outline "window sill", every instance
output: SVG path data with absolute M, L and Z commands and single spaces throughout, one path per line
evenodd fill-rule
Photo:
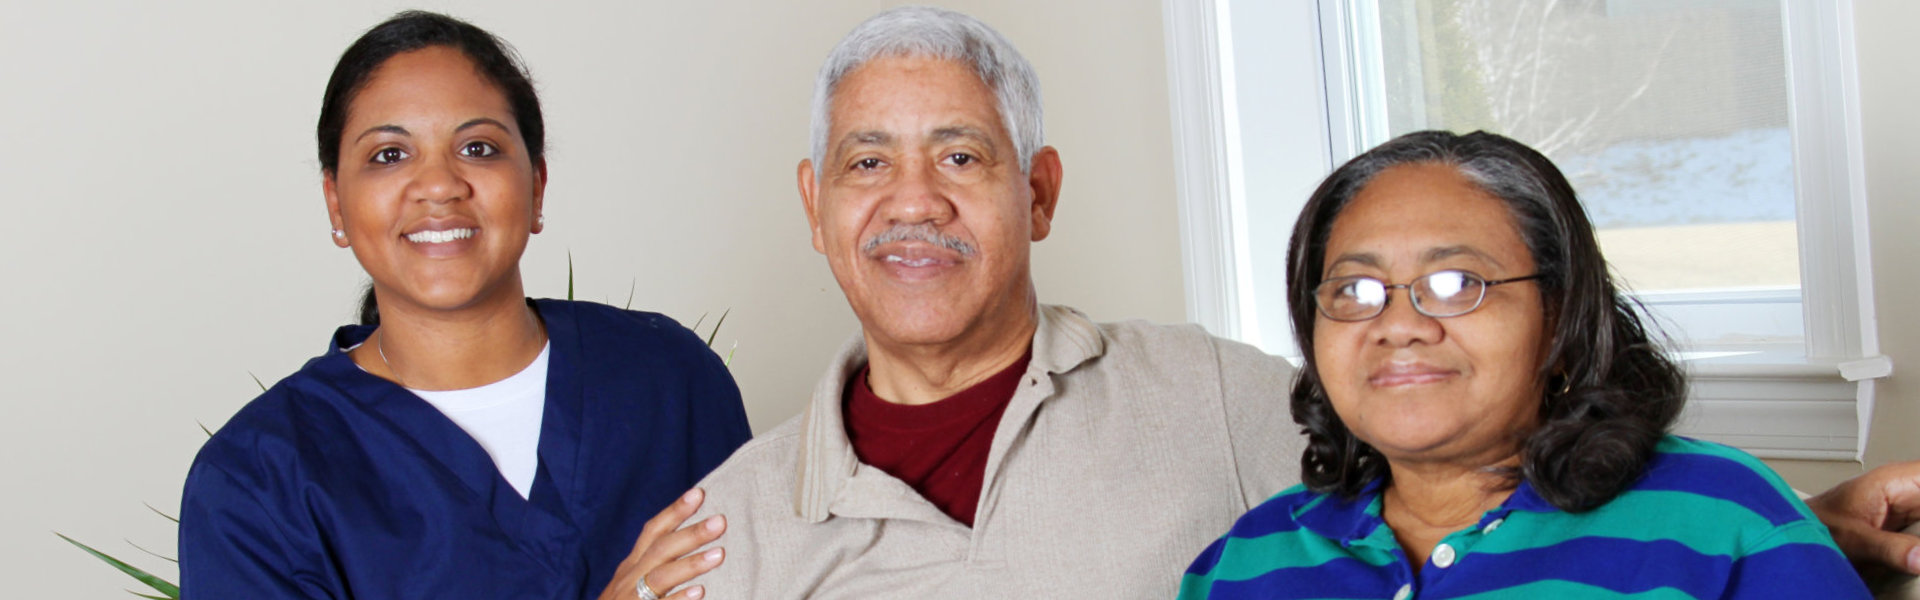
M 1683 361 L 1690 380 L 1689 400 L 1676 432 L 1731 445 L 1763 458 L 1845 461 L 1856 461 L 1865 431 L 1865 415 L 1871 415 L 1872 381 L 1891 374 L 1892 362 L 1882 355 L 1851 360 L 1813 359 L 1791 350 L 1752 347 L 1704 350 L 1685 353 Z

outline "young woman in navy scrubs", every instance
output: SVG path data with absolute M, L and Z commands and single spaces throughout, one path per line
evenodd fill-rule
M 737 388 L 721 362 L 693 333 L 666 317 L 588 303 L 525 299 L 518 263 L 530 236 L 543 228 L 544 132 L 538 100 L 522 66 L 496 37 L 442 14 L 403 13 L 369 31 L 343 54 L 327 86 L 317 132 L 333 243 L 351 251 L 373 281 L 364 322 L 337 329 L 324 353 L 244 407 L 201 450 L 187 478 L 179 538 L 183 591 L 191 598 L 577 598 L 597 595 L 650 519 L 673 502 L 750 436 Z M 670 532 L 678 520 L 654 527 Z

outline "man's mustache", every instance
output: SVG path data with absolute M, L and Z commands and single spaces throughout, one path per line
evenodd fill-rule
M 865 241 L 861 246 L 862 254 L 869 254 L 882 245 L 896 242 L 911 241 L 920 241 L 953 251 L 964 257 L 970 257 L 976 253 L 975 247 L 960 238 L 944 234 L 930 224 L 921 223 L 917 224 L 897 224 Z

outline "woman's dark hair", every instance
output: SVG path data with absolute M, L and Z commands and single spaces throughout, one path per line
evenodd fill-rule
M 380 321 L 376 296 L 370 280 L 365 287 L 356 314 L 361 325 L 379 325 Z
M 1536 378 L 1546 384 L 1539 406 L 1540 427 L 1525 436 L 1521 467 L 1508 476 L 1526 480 L 1542 498 L 1565 511 L 1586 511 L 1610 501 L 1639 478 L 1661 439 L 1678 417 L 1685 398 L 1685 376 L 1655 343 L 1634 302 L 1617 291 L 1589 221 L 1566 178 L 1544 155 L 1510 138 L 1483 132 L 1459 135 L 1438 130 L 1406 134 L 1362 154 L 1335 170 L 1313 193 L 1298 219 L 1290 243 L 1287 272 L 1290 313 L 1305 363 L 1289 399 L 1294 419 L 1310 438 L 1301 462 L 1303 483 L 1316 492 L 1355 497 L 1374 481 L 1389 482 L 1392 475 L 1382 454 L 1350 433 L 1334 412 L 1320 379 L 1313 344 L 1317 311 L 1313 289 L 1322 282 L 1328 238 L 1335 219 L 1372 179 L 1394 166 L 1432 163 L 1452 167 L 1482 190 L 1506 204 L 1533 259 L 1551 342 Z
M 539 100 L 532 81 L 518 56 L 507 43 L 486 31 L 453 17 L 427 11 L 407 11 L 399 13 L 369 30 L 344 51 L 334 69 L 325 90 L 317 127 L 318 155 L 323 172 L 330 177 L 337 173 L 344 130 L 352 101 L 368 82 L 375 71 L 390 58 L 403 53 L 438 46 L 456 49 L 474 62 L 479 73 L 499 89 L 507 100 L 532 162 L 538 166 L 544 159 L 544 122 Z M 360 315 L 363 324 L 378 324 L 377 306 L 370 285 L 363 299 Z

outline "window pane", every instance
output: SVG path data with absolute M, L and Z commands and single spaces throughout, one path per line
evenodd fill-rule
M 1604 251 L 1631 287 L 1643 292 L 1799 286 L 1793 172 L 1781 6 L 1774 0 L 1359 0 L 1354 12 L 1358 86 L 1367 145 L 1420 129 L 1485 130 L 1508 135 L 1542 150 L 1568 174 L 1600 232 Z

